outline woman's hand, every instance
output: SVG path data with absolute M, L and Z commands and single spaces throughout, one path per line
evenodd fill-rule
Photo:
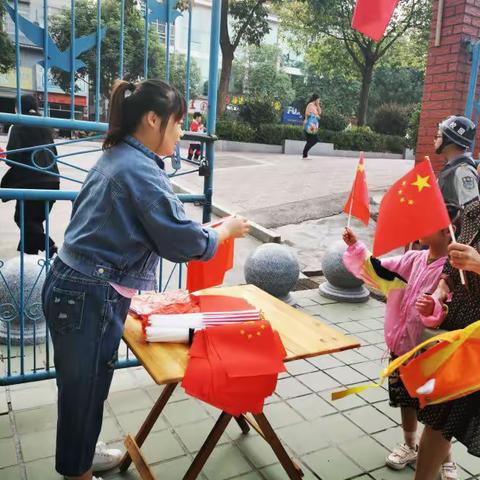
M 448 249 L 450 264 L 455 268 L 461 270 L 470 271 L 475 273 L 480 274 L 480 255 L 478 251 L 471 246 L 454 242 L 449 245 Z
M 343 234 L 342 237 L 344 241 L 348 246 L 352 246 L 353 245 L 357 242 L 357 238 L 353 230 L 346 226 Z
M 236 216 L 227 219 L 217 228 L 220 243 L 224 241 L 229 238 L 239 238 L 244 237 L 248 234 L 250 229 L 249 221 L 242 217 Z
M 416 310 L 422 315 L 428 317 L 432 315 L 434 311 L 434 301 L 431 295 L 424 294 L 418 298 L 415 304 Z

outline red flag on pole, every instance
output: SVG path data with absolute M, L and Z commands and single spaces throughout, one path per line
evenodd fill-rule
M 361 152 L 355 178 L 351 192 L 345 205 L 343 211 L 349 215 L 348 223 L 350 226 L 350 217 L 352 216 L 360 220 L 366 225 L 368 225 L 370 217 L 369 202 L 368 189 L 366 181 L 364 158 L 363 152 Z
M 391 187 L 383 197 L 380 207 L 375 235 L 373 251 L 375 256 L 379 256 L 397 248 L 404 246 L 411 242 L 436 232 L 444 228 L 448 228 L 451 222 L 444 201 L 429 160 L 427 159 L 417 165 Z
M 381 40 L 388 25 L 399 0 L 357 0 L 352 21 L 352 28 L 369 37 L 373 40 L 377 42 Z

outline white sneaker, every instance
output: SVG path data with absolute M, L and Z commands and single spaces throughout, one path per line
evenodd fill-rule
M 405 444 L 403 444 L 394 449 L 390 455 L 386 459 L 386 465 L 391 468 L 397 470 L 401 470 L 407 466 L 407 465 L 415 463 L 417 458 L 418 447 L 412 448 Z
M 97 442 L 96 448 L 92 466 L 92 470 L 95 472 L 101 472 L 109 470 L 116 467 L 120 462 L 123 455 L 122 451 L 116 449 L 108 448 L 104 442 Z
M 453 462 L 447 462 L 442 465 L 441 470 L 441 480 L 458 480 L 458 476 L 457 467 L 455 463 Z

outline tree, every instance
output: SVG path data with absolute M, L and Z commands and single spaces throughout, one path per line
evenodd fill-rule
M 103 0 L 102 5 L 102 23 L 107 29 L 105 37 L 101 45 L 101 61 L 100 91 L 103 98 L 108 98 L 112 83 L 119 76 L 120 48 L 120 2 L 116 0 Z M 124 61 L 124 78 L 129 81 L 137 81 L 143 77 L 145 44 L 144 39 L 144 18 L 133 0 L 127 0 L 125 8 Z M 96 32 L 96 3 L 86 0 L 76 0 L 76 38 Z M 148 53 L 149 77 L 165 78 L 165 51 L 164 46 L 160 44 L 160 38 L 151 27 L 149 34 L 149 49 Z M 70 44 L 70 10 L 65 10 L 50 19 L 49 32 L 61 49 L 67 48 Z M 170 82 L 184 93 L 186 76 L 186 60 L 184 55 L 172 54 L 170 65 Z M 97 65 L 95 47 L 79 56 L 88 66 L 76 72 L 76 78 L 90 81 L 90 87 L 94 84 Z M 200 71 L 198 66 L 192 58 L 191 67 L 191 99 L 199 94 Z M 55 82 L 65 91 L 70 91 L 70 73 L 65 72 L 58 69 L 51 69 Z
M 289 103 L 293 100 L 295 93 L 289 75 L 281 71 L 281 52 L 278 47 L 271 45 L 263 45 L 260 47 L 251 47 L 247 48 L 242 56 L 236 60 L 233 65 L 232 80 L 230 93 L 240 93 L 249 99 L 260 99 L 268 101 L 278 100 L 284 103 Z
M 10 69 L 14 67 L 15 63 L 15 51 L 7 33 L 3 29 L 5 13 L 5 8 L 3 2 L 0 2 L 0 73 L 7 73 Z
M 281 10 L 282 19 L 298 42 L 308 46 L 309 57 L 323 55 L 330 68 L 338 68 L 338 60 L 332 61 L 337 57 L 350 60 L 350 74 L 360 77 L 361 85 L 358 106 L 358 121 L 360 125 L 365 125 L 367 118 L 369 94 L 375 67 L 387 53 L 400 39 L 427 31 L 430 20 L 430 0 L 400 0 L 389 26 L 383 39 L 376 43 L 354 30 L 350 26 L 354 8 L 355 0 L 310 0 L 298 1 L 289 2 L 288 6 Z M 348 70 L 349 64 L 344 62 L 342 66 Z M 341 54 L 346 51 L 347 57 Z
M 217 115 L 219 116 L 225 109 L 225 101 L 228 90 L 235 53 L 239 45 L 242 43 L 259 46 L 265 35 L 270 32 L 270 27 L 268 23 L 268 9 L 266 4 L 279 3 L 280 0 L 266 1 L 268 0 L 222 0 L 222 5 L 220 31 L 220 43 L 222 54 L 222 61 L 220 78 L 218 92 Z M 230 27 L 232 31 L 230 34 Z

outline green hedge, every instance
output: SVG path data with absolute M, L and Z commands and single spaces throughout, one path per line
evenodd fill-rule
M 333 143 L 336 149 L 343 150 L 402 153 L 406 147 L 406 139 L 402 137 L 375 133 L 368 127 L 356 127 L 342 131 L 319 129 L 318 136 L 320 142 Z M 250 126 L 244 122 L 220 120 L 217 124 L 217 134 L 219 139 L 276 145 L 282 145 L 285 140 L 306 140 L 302 126 L 275 124 L 269 124 L 261 125 L 256 131 Z

